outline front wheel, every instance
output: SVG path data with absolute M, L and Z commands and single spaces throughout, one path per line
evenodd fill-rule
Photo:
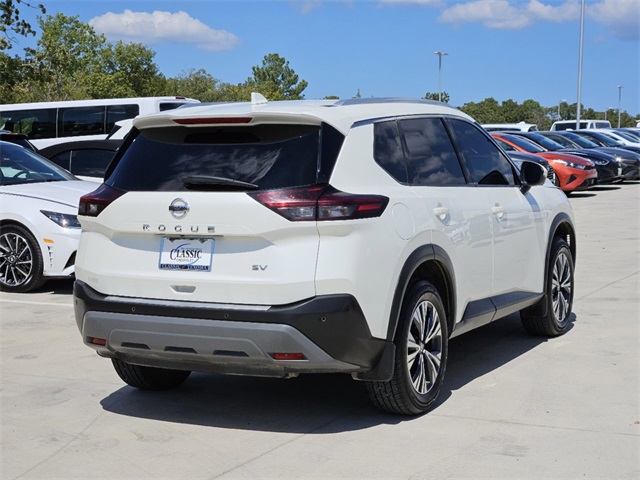
M 114 368 L 122 380 L 129 385 L 136 388 L 144 390 L 166 390 L 178 387 L 187 379 L 191 372 L 187 371 L 167 369 L 130 364 L 117 359 L 112 359 Z
M 394 369 L 391 380 L 384 382 L 368 382 L 367 386 L 371 400 L 379 408 L 392 414 L 415 415 L 428 411 L 436 401 L 444 379 L 448 353 L 448 334 L 445 310 L 438 291 L 428 282 L 420 281 L 411 288 L 404 301 L 399 321 L 399 329 L 396 336 L 396 353 Z
M 531 334 L 543 336 L 559 336 L 565 332 L 569 323 L 572 307 L 574 292 L 574 267 L 573 256 L 567 242 L 560 238 L 555 238 L 552 244 L 546 282 L 546 292 L 541 304 L 521 311 L 521 320 L 525 329 Z
M 46 280 L 43 275 L 43 261 L 41 252 L 36 240 L 28 230 L 18 225 L 0 226 L 0 289 L 9 292 L 19 293 L 31 291 L 41 286 Z

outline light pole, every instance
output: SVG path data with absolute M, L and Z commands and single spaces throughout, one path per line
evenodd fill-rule
M 565 100 L 567 99 L 563 99 L 559 102 L 558 107 L 558 120 L 562 120 L 561 113 L 561 104 L 567 101 Z
M 582 72 L 583 50 L 584 26 L 585 0 L 582 0 L 581 4 L 580 27 L 579 50 L 578 80 L 578 89 L 577 110 L 576 129 L 580 129 L 581 109 L 581 101 L 582 79 Z
M 618 128 L 620 128 L 621 124 L 621 92 L 622 88 L 625 88 L 621 85 L 618 85 L 617 87 L 619 91 L 618 112 Z
M 442 80 L 441 76 L 442 68 L 442 56 L 446 56 L 449 54 L 438 51 L 437 51 L 433 53 L 439 57 L 439 63 L 438 84 L 438 99 L 441 103 L 442 99 Z

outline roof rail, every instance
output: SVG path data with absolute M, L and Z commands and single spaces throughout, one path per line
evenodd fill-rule
M 370 104 L 393 103 L 408 103 L 419 104 L 442 105 L 447 105 L 443 103 L 433 100 L 411 98 L 391 97 L 383 97 L 377 98 L 373 97 L 371 98 L 358 98 L 339 100 L 331 106 L 365 105 Z

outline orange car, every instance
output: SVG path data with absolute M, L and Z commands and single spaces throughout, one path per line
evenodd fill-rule
M 525 138 L 518 136 L 500 132 L 490 132 L 491 136 L 495 139 L 502 148 L 507 151 L 516 151 L 534 154 L 546 159 L 552 166 L 556 174 L 558 185 L 563 191 L 569 193 L 576 190 L 586 190 L 597 183 L 597 173 L 594 163 L 588 160 L 575 155 L 550 151 L 546 151 Z

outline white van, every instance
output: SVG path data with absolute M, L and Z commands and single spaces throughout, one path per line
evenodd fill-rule
M 579 129 L 611 128 L 610 122 L 606 120 L 581 120 Z M 551 131 L 571 130 L 575 130 L 577 121 L 575 120 L 564 120 L 554 122 L 551 128 Z
M 105 139 L 117 121 L 128 119 L 143 114 L 160 112 L 177 108 L 185 104 L 201 103 L 197 100 L 178 96 L 168 96 L 164 97 L 148 97 L 48 102 L 13 104 L 0 105 L 0 130 L 8 130 L 15 133 L 24 133 L 38 149 L 79 137 L 88 140 Z
M 485 130 L 489 132 L 496 131 L 518 131 L 529 132 L 538 131 L 537 124 L 530 124 L 523 121 L 517 123 L 505 123 L 485 124 L 481 125 Z

